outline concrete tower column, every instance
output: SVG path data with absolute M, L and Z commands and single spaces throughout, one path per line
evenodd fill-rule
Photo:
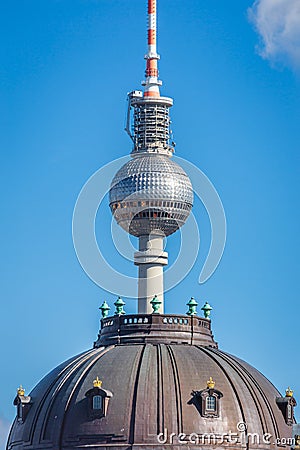
M 164 312 L 163 266 L 168 265 L 168 253 L 164 251 L 164 236 L 153 233 L 150 235 L 139 237 L 139 251 L 134 254 L 134 263 L 139 267 L 138 288 L 138 314 L 149 314 L 153 312 L 151 302 L 155 294 L 162 303 L 159 310 L 160 314 Z

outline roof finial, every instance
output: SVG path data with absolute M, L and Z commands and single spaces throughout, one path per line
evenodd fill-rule
M 123 308 L 125 304 L 125 302 L 120 298 L 122 297 L 118 297 L 118 298 L 114 304 L 116 308 L 115 314 L 117 315 L 121 315 L 125 314 L 125 312 Z
M 215 385 L 215 383 L 212 378 L 211 376 L 207 382 L 207 388 L 210 389 L 214 389 Z
M 104 301 L 102 305 L 98 308 L 101 310 L 102 317 L 103 319 L 107 317 L 108 315 L 108 311 L 109 313 L 110 308 L 106 301 Z
M 146 80 L 141 83 L 145 86 L 144 97 L 160 97 L 159 86 L 163 83 L 158 80 L 158 66 L 157 62 L 160 57 L 157 53 L 156 43 L 157 33 L 157 26 L 156 28 L 157 18 L 156 14 L 157 6 L 157 0 L 148 0 L 148 51 L 145 57 L 146 61 Z
M 25 394 L 25 389 L 21 386 L 23 385 L 20 385 L 17 390 L 17 394 L 20 396 L 24 396 Z
M 204 316 L 205 318 L 210 320 L 210 314 L 212 309 L 213 309 L 207 301 L 204 306 L 200 309 L 204 312 Z
M 162 303 L 162 302 L 157 296 L 156 294 L 153 299 L 152 299 L 150 303 L 151 303 L 153 311 L 153 314 L 158 314 L 159 312 L 160 307 Z
M 293 391 L 289 386 L 286 390 L 286 397 L 293 397 Z
M 99 378 L 98 375 L 95 380 L 93 382 L 93 386 L 97 388 L 101 388 L 102 384 L 102 382 Z
M 189 309 L 187 313 L 188 315 L 193 316 L 191 315 L 196 315 L 197 313 L 196 309 L 198 305 L 197 301 L 196 301 L 192 296 L 190 300 L 187 304 L 188 307 L 189 305 Z

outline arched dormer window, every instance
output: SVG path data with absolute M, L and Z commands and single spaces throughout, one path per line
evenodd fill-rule
M 284 397 L 277 397 L 276 400 L 278 406 L 282 413 L 284 418 L 287 425 L 292 426 L 294 423 L 294 407 L 298 404 L 293 396 L 293 392 L 289 387 L 286 391 L 286 396 Z
M 205 407 L 206 411 L 216 411 L 216 397 L 214 396 L 210 396 L 210 395 L 206 397 L 205 402 Z
M 97 376 L 93 383 L 93 388 L 86 392 L 85 396 L 87 397 L 88 403 L 88 416 L 92 419 L 98 418 L 99 419 L 106 416 L 108 407 L 109 400 L 112 396 L 111 392 L 102 388 L 102 383 Z
M 103 397 L 100 395 L 95 395 L 92 397 L 93 409 L 94 410 L 102 410 L 103 408 Z
M 215 389 L 215 383 L 210 376 L 210 379 L 207 383 L 207 389 L 199 391 L 193 391 L 191 395 L 192 395 L 192 399 L 187 404 L 194 404 L 198 411 L 202 417 L 211 418 L 216 418 L 220 416 L 220 399 L 224 396 L 221 392 Z
M 25 390 L 21 385 L 17 390 L 17 395 L 14 400 L 13 404 L 17 407 L 17 419 L 18 423 L 24 423 L 25 420 L 31 405 L 31 397 L 25 395 Z
M 288 420 L 292 420 L 293 418 L 293 408 L 291 404 L 288 404 L 287 407 L 287 418 Z

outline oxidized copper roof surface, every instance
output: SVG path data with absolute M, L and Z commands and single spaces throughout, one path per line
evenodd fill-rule
M 276 397 L 280 395 L 274 386 L 257 370 L 239 359 L 210 346 L 161 343 L 132 343 L 95 348 L 73 358 L 56 368 L 39 383 L 30 394 L 32 398 L 32 405 L 24 424 L 14 423 L 9 440 L 8 449 L 20 450 L 27 449 L 57 450 L 86 449 L 172 449 L 198 449 L 203 447 L 190 445 L 163 445 L 158 442 L 157 436 L 166 429 L 169 434 L 213 433 L 220 434 L 235 431 L 239 422 L 247 423 L 249 433 L 257 433 L 262 437 L 264 433 L 270 433 L 274 439 L 291 436 L 291 427 L 286 426 L 282 415 L 276 403 Z M 195 406 L 189 403 L 192 391 L 205 389 L 207 381 L 212 376 L 217 389 L 223 393 L 220 410 L 220 417 L 212 419 L 201 417 Z M 98 376 L 103 382 L 103 388 L 109 390 L 114 395 L 110 398 L 106 417 L 91 420 L 87 413 L 87 399 L 84 394 L 93 386 L 93 380 Z M 234 445 L 224 444 L 217 448 L 246 448 L 238 444 Z M 269 449 L 270 445 L 261 445 L 247 448 Z M 213 446 L 202 446 L 207 449 Z

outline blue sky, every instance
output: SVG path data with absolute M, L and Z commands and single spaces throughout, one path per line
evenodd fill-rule
M 0 434 L 14 417 L 13 397 L 20 382 L 29 391 L 48 371 L 65 359 L 91 346 L 97 335 L 99 324 L 99 307 L 105 298 L 112 305 L 116 296 L 104 291 L 90 281 L 78 263 L 72 243 L 72 215 L 77 196 L 87 179 L 103 165 L 130 152 L 131 144 L 123 130 L 127 91 L 139 88 L 144 75 L 146 8 L 142 0 L 11 0 L 0 2 L 1 108 L 2 280 L 2 313 L 0 317 L 2 369 L 0 387 Z M 227 217 L 228 233 L 224 256 L 215 274 L 203 285 L 198 285 L 198 277 L 210 244 L 210 227 L 206 211 L 197 199 L 194 210 L 202 237 L 199 257 L 193 269 L 183 282 L 166 295 L 166 312 L 185 313 L 188 299 L 193 295 L 201 305 L 207 300 L 213 306 L 212 323 L 215 337 L 222 349 L 240 356 L 263 372 L 283 392 L 290 384 L 300 402 L 299 328 L 296 323 L 300 313 L 298 298 L 299 262 L 299 177 L 300 109 L 299 44 L 300 12 L 294 0 L 279 0 L 278 5 L 283 9 L 273 10 L 270 0 L 261 0 L 253 7 L 253 0 L 160 0 L 158 50 L 161 55 L 160 74 L 164 83 L 162 93 L 174 97 L 172 116 L 177 155 L 195 164 L 209 177 L 221 197 Z M 118 268 L 133 275 L 136 269 L 118 255 L 109 239 L 103 239 L 103 251 Z M 108 206 L 103 205 L 97 219 L 99 236 L 109 236 L 111 218 Z M 174 260 L 179 248 L 178 238 L 174 236 L 168 242 L 170 261 Z M 135 301 L 125 298 L 127 312 L 135 312 Z M 278 33 L 285 19 L 285 36 Z

